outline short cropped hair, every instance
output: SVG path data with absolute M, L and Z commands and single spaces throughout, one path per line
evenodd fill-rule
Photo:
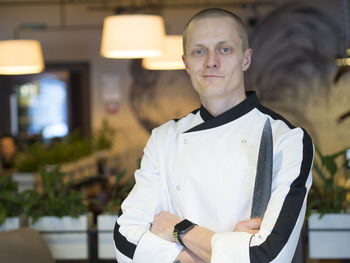
M 189 25 L 193 22 L 202 19 L 208 18 L 212 18 L 227 17 L 233 19 L 233 20 L 237 26 L 238 34 L 240 37 L 242 41 L 242 47 L 243 53 L 249 46 L 248 39 L 248 35 L 245 24 L 244 23 L 240 17 L 233 13 L 227 10 L 219 8 L 209 8 L 201 11 L 194 15 L 187 23 L 183 32 L 183 51 L 185 55 L 186 53 L 187 33 Z

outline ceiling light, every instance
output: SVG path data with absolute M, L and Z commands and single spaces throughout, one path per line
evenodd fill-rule
M 155 15 L 133 14 L 129 14 L 125 15 L 119 15 L 109 16 L 105 18 L 103 28 L 101 48 L 100 52 L 103 57 L 112 58 L 141 58 L 146 57 L 159 56 L 162 51 L 165 32 L 163 20 L 161 16 Z
M 163 54 L 159 56 L 150 58 L 144 58 L 142 62 L 143 67 L 150 70 L 173 70 L 186 69 L 182 60 L 183 51 L 182 44 L 182 35 L 170 35 L 165 37 L 165 43 L 164 47 Z
M 29 74 L 40 73 L 44 68 L 44 62 L 40 42 L 36 40 L 6 40 L 4 41 L 0 41 L 0 74 L 9 75 L 14 75 Z
M 336 64 L 339 66 L 350 66 L 350 58 L 340 58 L 336 59 Z

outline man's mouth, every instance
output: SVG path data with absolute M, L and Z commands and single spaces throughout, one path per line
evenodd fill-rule
M 200 75 L 204 78 L 222 78 L 223 76 L 222 75 L 212 74 L 203 74 L 205 75 Z

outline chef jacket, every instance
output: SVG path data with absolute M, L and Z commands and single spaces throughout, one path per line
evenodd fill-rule
M 145 148 L 140 169 L 135 172 L 136 185 L 122 204 L 122 214 L 117 220 L 114 232 L 117 262 L 121 263 L 128 262 L 172 263 L 183 248 L 179 243 L 166 241 L 149 231 L 155 215 L 164 210 L 176 215 L 182 219 L 186 219 L 215 232 L 211 242 L 212 250 L 211 263 L 224 263 L 273 262 L 286 263 L 292 260 L 305 216 L 307 194 L 312 182 L 311 170 L 313 159 L 313 144 L 305 129 L 294 127 L 282 117 L 260 104 L 254 92 L 247 92 L 247 99 L 226 112 L 214 117 L 203 107 L 178 120 L 172 120 L 153 130 L 150 138 Z M 264 125 L 267 119 L 270 119 L 273 137 L 273 168 L 271 197 L 258 234 L 251 234 L 244 232 L 233 232 L 235 225 L 240 221 L 249 219 L 251 212 L 260 142 Z

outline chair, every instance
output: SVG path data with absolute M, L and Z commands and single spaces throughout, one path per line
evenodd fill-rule
M 55 262 L 47 245 L 42 237 L 39 232 L 30 228 L 20 228 L 20 229 L 4 232 L 0 232 L 0 261 L 3 263 L 20 263 L 24 262 L 29 263 L 53 263 Z

